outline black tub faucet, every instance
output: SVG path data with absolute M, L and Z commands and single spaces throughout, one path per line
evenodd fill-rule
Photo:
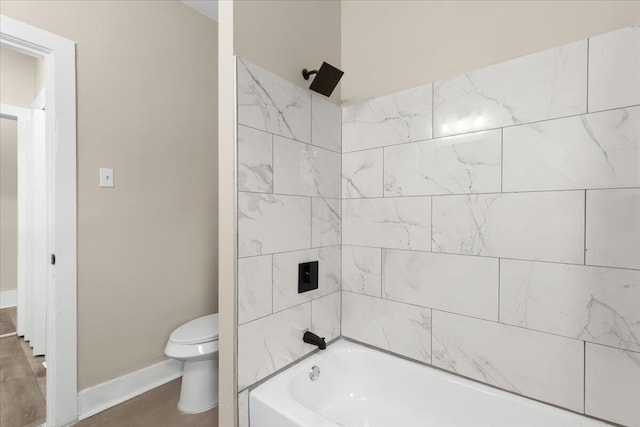
M 304 342 L 312 345 L 316 345 L 320 350 L 325 350 L 326 348 L 326 344 L 325 339 L 323 336 L 322 338 L 315 334 L 309 331 L 306 331 L 303 336 L 303 340 Z

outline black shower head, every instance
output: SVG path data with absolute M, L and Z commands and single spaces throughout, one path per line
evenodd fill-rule
M 344 72 L 325 62 L 323 62 L 319 70 L 308 71 L 307 69 L 303 69 L 302 74 L 305 80 L 309 79 L 310 75 L 317 74 L 309 88 L 314 91 L 329 97 L 339 82 Z

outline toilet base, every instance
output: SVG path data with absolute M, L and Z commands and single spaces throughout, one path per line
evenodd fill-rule
M 212 359 L 196 361 L 185 361 L 184 366 L 180 397 L 178 404 L 178 408 L 182 413 L 193 414 L 203 412 L 213 408 L 218 405 L 218 355 L 217 351 Z

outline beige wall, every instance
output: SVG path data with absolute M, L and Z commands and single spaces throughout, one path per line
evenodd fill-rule
M 17 121 L 3 118 L 0 121 L 0 249 L 0 292 L 5 291 L 15 290 L 17 283 Z
M 344 0 L 342 4 L 342 66 L 345 73 L 342 84 L 342 101 L 347 104 L 413 87 L 499 62 L 640 22 L 640 1 L 634 1 L 422 1 L 380 0 L 376 1 Z
M 4 1 L 0 2 L 0 13 L 75 41 L 77 45 L 78 239 L 78 324 L 79 390 L 163 360 L 163 349 L 170 332 L 185 321 L 217 310 L 217 23 L 176 1 Z M 99 167 L 114 167 L 115 189 L 98 188 Z
M 301 74 L 303 68 L 313 69 L 318 67 L 325 61 L 339 68 L 341 67 L 341 50 L 340 0 L 235 0 L 234 13 L 234 43 L 235 53 L 297 85 L 308 88 L 310 81 L 305 81 Z M 336 102 L 340 101 L 340 86 L 337 86 L 331 98 Z
M 17 286 L 17 162 L 17 124 L 14 120 L 0 119 L 0 267 L 0 291 L 14 290 Z M 29 108 L 34 97 L 34 91 L 36 59 L 5 47 L 0 47 L 0 102 L 6 104 L 24 108 Z

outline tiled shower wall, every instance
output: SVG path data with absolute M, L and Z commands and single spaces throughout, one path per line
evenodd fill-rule
M 340 337 L 341 241 L 341 108 L 318 96 L 298 87 L 239 57 L 236 62 L 237 82 L 237 124 L 238 318 L 238 392 L 243 390 L 315 349 L 301 340 L 304 330 L 310 329 L 329 340 Z M 298 263 L 319 260 L 319 289 L 302 294 L 297 293 Z M 247 392 L 240 392 L 239 401 L 246 417 Z
M 343 108 L 342 207 L 342 335 L 499 387 L 576 411 L 631 426 L 640 426 L 640 25 L 474 71 L 446 80 Z

